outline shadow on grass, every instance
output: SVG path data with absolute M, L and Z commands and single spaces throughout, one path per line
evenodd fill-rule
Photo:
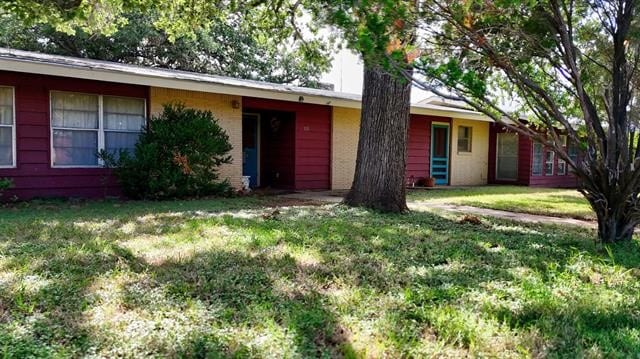
M 9 357 L 46 357 L 52 354 L 51 350 L 63 356 L 75 356 L 86 351 L 92 342 L 91 333 L 82 325 L 83 311 L 92 304 L 86 289 L 100 276 L 109 272 L 124 269 L 139 271 L 144 265 L 128 250 L 117 245 L 111 241 L 95 237 L 95 233 L 86 229 L 74 228 L 60 224 L 44 225 L 40 223 L 32 223 L 30 230 L 17 240 L 0 236 L 0 255 L 3 278 L 0 282 L 0 326 L 6 326 L 0 332 L 0 351 Z
M 67 222 L 76 214 L 72 208 L 63 213 L 5 224 L 11 230 L 1 235 L 2 270 L 16 277 L 0 281 L 0 348 L 11 356 L 86 355 L 96 351 L 109 354 L 110 345 L 118 345 L 108 335 L 118 329 L 86 326 L 87 313 L 103 304 L 93 288 L 99 282 L 123 275 L 117 307 L 120 313 L 146 313 L 142 317 L 175 310 L 203 314 L 202 326 L 189 329 L 177 346 L 169 336 L 127 355 L 224 356 L 256 356 L 258 343 L 241 343 L 219 333 L 233 329 L 250 333 L 263 332 L 267 327 L 282 338 L 271 339 L 277 344 L 289 343 L 292 347 L 284 352 L 298 357 L 341 356 L 353 351 L 349 330 L 342 322 L 345 315 L 356 315 L 359 306 L 378 305 L 376 297 L 402 296 L 390 306 L 376 308 L 385 327 L 377 329 L 392 353 L 405 355 L 421 345 L 427 329 L 444 345 L 475 351 L 484 336 L 507 335 L 500 325 L 506 325 L 516 336 L 535 329 L 549 348 L 568 355 L 579 355 L 594 346 L 621 355 L 640 349 L 640 340 L 633 330 L 639 326 L 638 303 L 630 301 L 627 306 L 605 301 L 615 294 L 632 296 L 639 280 L 612 288 L 591 283 L 576 274 L 576 255 L 606 267 L 613 260 L 595 251 L 589 231 L 488 221 L 478 227 L 431 214 L 387 215 L 342 208 L 301 208 L 266 217 L 258 204 L 249 204 L 250 210 L 229 209 L 234 206 L 194 202 L 185 207 L 161 204 L 109 214 L 108 209 L 78 213 L 76 224 Z M 210 246 L 184 257 L 174 256 L 151 261 L 128 245 L 133 241 L 207 243 L 214 240 L 208 229 L 225 228 L 221 246 Z M 621 272 L 640 265 L 638 241 L 613 249 L 615 262 Z M 336 305 L 336 295 L 342 291 L 357 291 L 367 298 L 343 308 Z M 464 325 L 464 313 L 473 313 L 466 320 L 496 323 L 488 334 Z M 573 295 L 558 295 L 557 286 L 575 289 Z M 525 342 L 524 347 L 528 352 L 541 352 Z M 479 297 L 498 298 L 481 302 Z M 24 284 L 27 279 L 41 284 Z M 312 253 L 312 259 L 300 255 Z M 505 304 L 518 301 L 516 307 Z

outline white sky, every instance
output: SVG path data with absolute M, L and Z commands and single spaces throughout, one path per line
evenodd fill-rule
M 331 71 L 322 76 L 321 81 L 327 83 L 335 85 L 335 91 L 360 94 L 362 93 L 363 77 L 363 65 L 358 55 L 347 49 L 343 49 L 334 56 Z M 414 87 L 412 90 L 412 102 L 417 102 L 429 96 L 429 93 L 418 89 Z

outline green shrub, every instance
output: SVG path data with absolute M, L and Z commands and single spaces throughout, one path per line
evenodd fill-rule
M 232 191 L 228 181 L 218 181 L 218 169 L 220 165 L 231 162 L 230 152 L 232 148 L 227 134 L 219 125 L 211 112 L 187 108 L 182 104 L 165 105 L 162 113 L 152 119 L 140 137 L 133 154 L 123 151 L 117 154 L 103 152 L 99 155 L 108 167 L 114 168 L 114 172 L 122 186 L 125 195 L 131 198 L 161 199 L 172 198 L 197 197 L 211 195 L 226 195 Z
M 8 189 L 13 187 L 13 180 L 9 178 L 0 178 L 0 199 L 3 195 L 4 191 Z

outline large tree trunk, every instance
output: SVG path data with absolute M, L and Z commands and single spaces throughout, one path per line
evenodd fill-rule
M 379 67 L 371 66 L 365 66 L 361 118 L 355 175 L 351 189 L 343 202 L 348 205 L 365 207 L 388 212 L 402 212 L 407 211 L 405 187 L 405 174 L 411 86 L 410 82 L 402 78 L 392 76 Z

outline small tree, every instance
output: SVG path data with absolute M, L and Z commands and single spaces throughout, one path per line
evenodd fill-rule
M 430 0 L 422 2 L 416 25 L 421 38 L 418 43 L 423 55 L 415 65 L 415 72 L 406 75 L 422 87 L 445 97 L 463 101 L 508 127 L 554 149 L 558 156 L 568 163 L 583 185 L 580 189 L 597 214 L 599 239 L 606 243 L 630 240 L 640 219 L 640 146 L 637 111 L 638 97 L 637 90 L 640 83 L 640 40 L 639 5 L 637 0 L 594 1 L 589 0 L 479 1 L 475 0 L 461 1 Z M 560 133 L 566 133 L 573 143 L 585 143 L 585 154 L 577 159 L 569 155 L 560 138 Z M 524 113 L 529 121 L 520 121 Z M 540 131 L 530 128 L 535 124 Z
M 107 167 L 113 168 L 125 194 L 131 198 L 142 198 L 155 199 L 228 194 L 231 188 L 228 182 L 218 180 L 218 167 L 231 162 L 230 152 L 232 148 L 227 134 L 219 125 L 211 112 L 186 108 L 183 104 L 165 105 L 162 113 L 151 120 L 148 126 L 141 135 L 133 154 L 123 151 L 117 154 L 113 153 L 101 152 L 100 157 L 104 160 Z

